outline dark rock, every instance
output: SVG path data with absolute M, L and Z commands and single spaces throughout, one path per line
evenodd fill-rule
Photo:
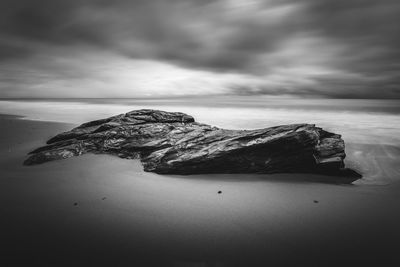
M 77 206 L 79 204 L 76 202 L 72 205 Z
M 319 201 L 317 200 L 312 201 L 315 203 L 319 203 Z
M 214 173 L 264 173 L 297 172 L 318 173 L 346 177 L 348 183 L 361 177 L 354 170 L 344 169 L 345 147 L 340 135 L 328 132 L 311 124 L 294 124 L 254 130 L 227 130 L 196 122 L 192 117 L 183 113 L 143 109 L 133 111 L 108 118 L 85 123 L 67 132 L 62 133 L 50 139 L 46 145 L 30 152 L 31 156 L 23 164 L 32 165 L 54 160 L 78 156 L 89 152 L 113 154 L 123 158 L 133 159 L 137 158 L 141 160 L 145 171 L 160 173 L 183 174 Z
M 218 194 L 221 194 L 222 192 L 223 191 L 218 191 Z

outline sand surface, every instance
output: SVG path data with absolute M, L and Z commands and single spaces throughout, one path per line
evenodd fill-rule
M 14 116 L 0 116 L 0 172 L 1 250 L 0 265 L 15 264 L 49 266 L 64 265 L 77 266 L 107 264 L 111 266 L 278 266 L 376 265 L 381 266 L 400 261 L 398 252 L 400 233 L 400 183 L 396 181 L 382 185 L 367 185 L 368 181 L 352 185 L 341 185 L 315 182 L 322 177 L 302 174 L 252 175 L 205 175 L 183 176 L 161 175 L 143 172 L 139 161 L 121 159 L 107 155 L 87 155 L 30 167 L 21 166 L 28 151 L 43 144 L 51 136 L 69 129 L 75 125 L 39 121 L 21 120 Z M 388 146 L 377 146 L 353 143 L 348 145 L 351 162 L 361 168 L 373 168 L 374 158 L 391 153 L 393 159 L 373 169 L 390 172 L 388 176 L 398 175 L 396 161 L 399 154 L 399 148 Z

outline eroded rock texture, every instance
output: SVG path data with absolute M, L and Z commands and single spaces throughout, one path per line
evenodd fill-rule
M 160 173 L 186 174 L 209 173 L 267 173 L 290 172 L 322 173 L 330 175 L 348 176 L 352 181 L 359 177 L 355 172 L 344 168 L 345 148 L 344 142 L 340 135 L 328 132 L 311 124 L 301 124 L 285 125 L 255 130 L 227 130 L 196 122 L 191 116 L 177 112 L 169 112 L 143 109 L 133 111 L 108 118 L 85 123 L 67 132 L 62 133 L 50 139 L 45 146 L 39 148 L 29 153 L 30 157 L 23 163 L 27 165 L 39 164 L 44 162 L 78 156 L 88 152 L 113 154 L 123 158 L 140 159 L 145 171 Z

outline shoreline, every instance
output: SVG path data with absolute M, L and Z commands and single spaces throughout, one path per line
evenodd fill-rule
M 400 158 L 400 147 L 390 144 L 369 144 L 364 141 L 359 143 L 355 142 L 348 142 L 345 138 L 346 154 L 345 163 L 347 167 L 353 169 L 362 174 L 363 178 L 352 182 L 356 185 L 389 185 L 392 183 L 400 182 L 400 168 L 395 168 L 398 164 L 398 158 Z M 25 115 L 4 114 L 0 114 L 0 117 L 4 116 L 21 120 L 32 121 L 43 123 L 53 123 L 57 124 L 68 125 L 68 128 L 64 128 L 63 131 L 67 131 L 82 124 L 76 122 L 76 123 L 53 120 L 45 120 L 32 118 Z M 312 174 L 304 174 L 311 177 L 311 179 L 306 178 L 305 181 L 318 181 L 318 175 Z M 55 132 L 53 135 L 47 135 L 48 139 L 38 144 L 36 148 L 44 145 L 47 140 L 51 137 L 62 132 Z M 333 181 L 332 177 L 327 176 L 327 182 Z M 102 117 L 95 117 L 90 119 L 93 120 L 98 119 Z
M 332 185 L 303 180 L 295 181 L 286 174 L 270 175 L 268 180 L 266 175 L 196 175 L 191 177 L 175 175 L 160 175 L 144 172 L 138 161 L 122 159 L 107 155 L 87 155 L 30 167 L 21 166 L 28 150 L 44 142 L 48 137 L 70 128 L 68 124 L 23 120 L 0 116 L 0 121 L 7 130 L 1 132 L 0 153 L 1 180 L 0 192 L 2 196 L 1 213 L 6 219 L 2 221 L 2 229 L 7 229 L 2 241 L 8 244 L 0 263 L 40 265 L 80 265 L 109 263 L 180 266 L 205 266 L 212 264 L 223 266 L 323 264 L 342 265 L 361 262 L 381 264 L 395 259 L 397 238 L 400 234 L 397 199 L 400 188 L 398 182 L 386 186 Z

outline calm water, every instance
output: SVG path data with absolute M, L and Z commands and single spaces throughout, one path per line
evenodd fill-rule
M 174 264 L 159 264 L 155 266 L 209 266 L 205 263 L 217 260 L 214 266 L 229 266 L 229 262 L 243 261 L 238 266 L 255 266 L 250 262 L 267 259 L 266 263 L 258 266 L 276 266 L 274 262 L 288 261 L 294 266 L 320 266 L 334 262 L 333 266 L 361 265 L 369 266 L 372 261 L 382 264 L 397 256 L 399 229 L 398 197 L 400 186 L 400 152 L 399 137 L 400 117 L 398 101 L 364 100 L 322 100 L 268 99 L 247 97 L 243 98 L 227 98 L 155 100 L 48 100 L 0 101 L 0 113 L 23 115 L 28 119 L 66 122 L 76 124 L 141 108 L 153 108 L 190 113 L 198 121 L 228 128 L 259 128 L 280 124 L 306 122 L 313 123 L 343 135 L 346 143 L 346 165 L 358 170 L 365 176 L 353 186 L 309 182 L 300 175 L 294 175 L 301 180 L 282 180 L 286 175 L 277 174 L 273 180 L 261 175 L 211 175 L 184 177 L 143 172 L 139 162 L 123 160 L 105 155 L 90 155 L 32 167 L 22 167 L 22 162 L 28 149 L 33 145 L 30 140 L 44 140 L 51 134 L 73 126 L 67 125 L 11 121 L 14 129 L 29 129 L 14 136 L 1 130 L 4 145 L 0 179 L 2 200 L 3 229 L 7 229 L 3 238 L 13 257 L 20 259 L 22 254 L 29 261 L 43 262 L 46 258 L 66 261 L 70 265 L 76 264 L 75 258 L 90 259 L 103 264 L 108 260 L 112 266 L 127 260 L 171 260 Z M 316 264 L 300 264 L 309 261 Z
M 28 119 L 63 122 L 78 124 L 91 120 L 127 112 L 135 109 L 148 108 L 184 112 L 194 116 L 197 121 L 225 128 L 238 129 L 253 129 L 293 123 L 311 123 L 331 131 L 342 134 L 346 143 L 347 161 L 348 165 L 361 171 L 365 177 L 363 181 L 367 183 L 380 183 L 384 184 L 394 181 L 400 180 L 400 111 L 400 101 L 396 100 L 300 99 L 273 99 L 262 97 L 203 97 L 197 98 L 162 99 L 60 99 L 20 100 L 0 100 L 0 113 L 20 115 Z

